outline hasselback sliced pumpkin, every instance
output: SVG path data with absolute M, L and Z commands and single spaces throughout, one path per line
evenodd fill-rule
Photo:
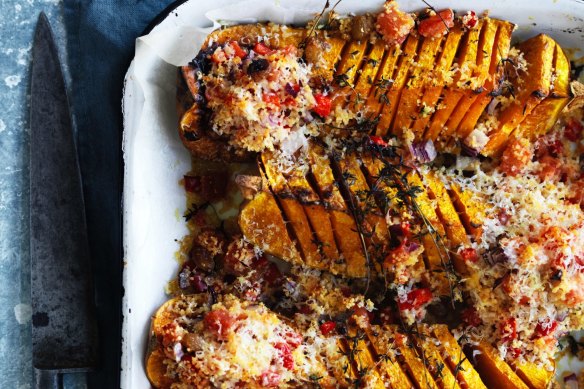
M 318 386 L 325 388 L 349 388 L 359 383 L 369 388 L 382 388 L 409 389 L 413 387 L 430 388 L 482 388 L 545 389 L 553 377 L 553 372 L 526 362 L 511 366 L 502 360 L 491 345 L 471 340 L 463 346 L 474 356 L 469 360 L 458 341 L 446 326 L 419 324 L 408 329 L 393 325 L 367 325 L 364 329 L 349 323 L 345 335 L 325 335 L 312 333 L 310 337 L 324 337 L 320 340 L 302 341 L 302 345 L 314 358 L 305 358 L 303 352 L 291 354 L 286 358 L 294 358 L 294 375 L 285 387 L 314 387 L 313 377 L 318 377 Z M 281 342 L 299 330 L 293 322 L 274 313 L 261 304 L 240 300 L 231 295 L 218 296 L 214 304 L 210 304 L 210 297 L 206 294 L 180 296 L 166 301 L 152 317 L 146 360 L 146 371 L 151 384 L 157 388 L 169 388 L 182 379 L 172 370 L 182 352 L 196 354 L 200 363 L 219 357 L 213 347 L 198 348 L 203 343 L 216 342 L 226 365 L 234 366 L 236 374 L 245 379 L 246 387 L 262 387 L 254 365 L 243 359 L 236 346 L 237 338 L 224 332 L 205 316 L 210 312 L 215 312 L 214 320 L 244 320 L 253 315 L 255 324 L 240 324 L 254 327 L 267 325 L 266 329 L 276 326 L 282 329 L 266 338 L 246 341 L 246 348 L 254 351 L 260 344 L 282 350 Z M 198 372 L 197 381 L 212 384 L 216 376 L 204 369 Z M 240 326 L 230 326 L 235 332 Z M 294 340 L 294 347 L 298 347 L 298 340 Z M 323 361 L 325 353 L 330 359 Z M 283 336 L 281 340 L 269 340 Z M 314 372 L 308 378 L 306 372 Z M 228 370 L 220 373 L 229 375 Z M 328 347 L 336 347 L 337 351 Z
M 481 153 L 488 156 L 500 153 L 506 144 L 509 136 L 526 117 L 549 95 L 552 84 L 552 76 L 555 42 L 548 36 L 541 34 L 518 45 L 518 49 L 523 53 L 527 64 L 527 69 L 525 75 L 518 78 L 515 88 L 518 92 L 515 98 L 501 113 L 498 118 L 499 125 L 489 136 L 489 141 Z
M 557 121 L 559 115 L 562 110 L 570 100 L 570 93 L 568 83 L 570 71 L 570 63 L 559 44 L 555 43 L 553 66 L 553 87 L 547 97 L 531 111 L 514 131 L 511 136 L 514 138 L 520 138 L 524 137 L 533 140 L 549 131 Z
M 310 82 L 319 88 L 330 88 L 331 112 L 345 115 L 344 110 L 360 112 L 360 117 L 377 122 L 376 135 L 396 134 L 402 137 L 412 133 L 414 140 L 426 139 L 438 141 L 439 148 L 453 149 L 458 139 L 463 140 L 489 116 L 484 114 L 493 97 L 501 93 L 505 83 L 505 71 L 514 24 L 486 17 L 479 20 L 474 28 L 462 28 L 458 22 L 442 37 L 424 38 L 412 32 L 402 44 L 385 45 L 380 39 L 372 43 L 364 39 L 352 40 L 339 31 L 314 31 L 308 36 L 309 30 L 284 26 L 255 24 L 231 27 L 212 33 L 203 47 L 207 49 L 208 44 L 221 45 L 231 41 L 256 42 L 259 35 L 273 49 L 293 46 L 311 67 Z M 517 137 L 545 133 L 555 122 L 559 113 L 567 101 L 565 92 L 569 78 L 569 66 L 561 49 L 555 50 L 557 44 L 546 35 L 540 35 L 518 45 L 517 49 L 523 52 L 529 71 L 526 83 L 521 77 L 513 83 L 515 97 L 512 103 L 497 115 L 498 127 L 488 130 L 489 142 L 481 153 L 488 156 L 500 154 L 510 136 Z M 184 144 L 199 158 L 229 161 L 251 160 L 254 155 L 247 151 L 228 147 L 227 138 L 212 129 L 195 64 L 182 67 L 181 76 L 189 88 L 178 88 L 180 122 L 179 133 Z M 193 101 L 191 107 L 184 107 L 189 98 Z M 557 69 L 552 78 L 552 64 Z M 552 79 L 555 86 L 550 92 Z
M 459 101 L 464 94 L 464 89 L 469 87 L 469 83 L 472 78 L 473 71 L 476 67 L 479 38 L 480 32 L 485 24 L 483 20 L 479 20 L 477 26 L 466 33 L 461 44 L 461 49 L 458 55 L 458 67 L 459 71 L 455 72 L 452 81 L 444 91 L 442 100 L 433 115 L 428 129 L 425 134 L 424 138 L 435 141 L 440 137 L 442 141 L 447 141 L 453 129 L 445 127 L 447 121 L 456 107 Z
M 242 208 L 239 217 L 239 224 L 243 234 L 249 241 L 267 253 L 296 264 L 302 263 L 303 261 L 294 241 L 289 235 L 284 218 L 274 196 L 269 191 L 261 191 Z

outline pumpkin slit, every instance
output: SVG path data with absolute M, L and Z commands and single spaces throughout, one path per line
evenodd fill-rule
M 396 114 L 399 101 L 411 64 L 417 59 L 417 48 L 420 40 L 418 36 L 409 35 L 405 42 L 405 47 L 394 73 L 392 86 L 385 94 L 385 105 L 381 112 L 380 120 L 377 126 L 377 135 L 384 136 L 390 131 Z
M 431 118 L 424 138 L 435 141 L 441 133 L 447 133 L 444 125 L 461 96 L 462 91 L 459 91 L 457 85 L 462 77 L 461 72 L 465 71 L 465 77 L 469 77 L 470 65 L 476 63 L 476 46 L 478 42 L 479 33 L 482 28 L 483 22 L 481 18 L 478 23 L 478 27 L 467 31 L 463 38 L 462 43 L 458 47 L 458 51 L 456 55 L 456 60 L 459 70 L 453 78 L 453 81 L 442 89 L 442 100 L 437 104 L 436 109 Z
M 338 246 L 333 231 L 329 213 L 320 199 L 318 191 L 314 189 L 315 182 L 311 172 L 309 172 L 303 178 L 303 185 L 307 186 L 312 191 L 311 196 L 316 196 L 316 200 L 303 206 L 307 215 L 309 224 L 314 234 L 316 242 L 319 252 L 325 261 L 318 264 L 317 268 L 324 269 L 329 269 L 332 262 L 339 258 Z
M 511 36 L 513 30 L 513 26 L 510 22 L 505 22 L 498 20 L 499 24 L 492 53 L 489 73 L 492 75 L 486 82 L 485 89 L 474 102 L 466 113 L 457 130 L 459 137 L 463 139 L 467 137 L 476 126 L 476 124 L 486 108 L 493 98 L 491 94 L 496 92 L 496 89 L 500 87 L 499 83 L 503 74 L 503 65 L 502 60 L 507 57 L 510 48 Z
M 397 108 L 397 113 L 392 126 L 393 132 L 401 136 L 406 130 L 410 130 L 413 119 L 415 119 L 415 115 L 419 109 L 419 99 L 423 93 L 424 87 L 435 64 L 439 49 L 445 40 L 441 37 L 435 38 L 429 37 L 423 39 L 418 49 L 417 57 L 415 66 L 410 67 L 406 80 Z
M 370 108 L 363 104 L 366 103 L 368 97 L 374 87 L 377 75 L 382 69 L 383 58 L 385 58 L 387 54 L 383 42 L 379 41 L 370 46 L 367 53 L 363 58 L 361 71 L 355 84 L 354 91 L 349 104 L 351 106 L 356 110 L 360 109 L 368 111 Z
M 435 140 L 439 140 L 438 144 L 443 144 L 448 141 L 455 129 L 447 126 L 449 120 L 452 116 L 458 106 L 463 104 L 463 98 L 466 92 L 471 86 L 472 79 L 474 79 L 476 66 L 478 61 L 478 49 L 482 36 L 487 28 L 487 23 L 483 20 L 479 20 L 479 28 L 470 30 L 468 34 L 468 41 L 464 50 L 461 54 L 460 71 L 457 75 L 453 84 L 448 88 L 442 103 L 443 107 L 435 112 L 430 127 L 430 131 L 436 135 Z M 460 85 L 462 80 L 464 85 Z
M 452 65 L 460 46 L 460 42 L 463 35 L 463 31 L 457 23 L 446 36 L 443 47 L 440 54 L 436 68 L 435 77 L 426 88 L 421 98 L 422 105 L 426 110 L 418 113 L 412 126 L 412 130 L 417 140 L 422 139 L 430 121 L 433 113 L 436 109 L 439 100 L 446 86 L 447 80 L 444 80 L 444 74 L 447 74 L 451 69 Z
M 366 105 L 368 114 L 379 118 L 384 108 L 387 104 L 387 92 L 392 87 L 393 81 L 393 74 L 396 68 L 396 64 L 400 58 L 402 53 L 402 49 L 400 45 L 395 45 L 385 51 L 384 59 L 383 59 L 369 94 Z
M 347 208 L 345 201 L 339 190 L 329 159 L 322 147 L 315 144 L 311 144 L 309 150 L 309 155 L 312 177 L 318 188 L 318 192 L 328 211 L 334 234 L 336 244 L 342 256 L 331 264 L 331 271 L 335 274 L 341 274 L 353 277 L 362 277 L 366 274 L 365 269 L 354 269 L 354 266 L 348 267 L 349 264 L 365 262 L 365 255 L 354 219 Z M 355 274 L 351 273 L 355 270 L 358 270 Z
M 291 220 L 288 213 L 285 208 L 289 205 L 284 206 L 281 201 L 292 200 L 289 198 L 287 199 L 281 197 L 282 194 L 278 194 L 274 189 L 272 182 L 267 172 L 263 162 L 260 162 L 259 164 L 261 171 L 266 179 L 266 182 L 268 182 L 270 191 L 279 209 L 285 224 L 290 239 L 294 244 L 297 252 L 301 253 L 301 258 L 304 264 L 307 262 L 307 258 L 310 254 L 307 249 L 307 248 L 303 246 Z M 295 200 L 291 201 L 295 202 Z M 286 194 L 283 195 L 287 196 Z
M 382 332 L 389 332 L 377 326 L 373 326 L 372 329 L 367 330 L 366 334 L 370 344 L 370 348 L 374 357 L 378 362 L 380 367 L 384 367 L 386 372 L 382 373 L 387 375 L 390 381 L 391 388 L 396 389 L 411 389 L 413 386 L 412 381 L 402 363 L 395 356 L 387 352 L 390 347 L 393 351 L 393 346 L 385 342 L 385 336 L 380 336 Z
M 484 23 L 481 32 L 478 45 L 476 63 L 476 69 L 473 78 L 477 80 L 477 85 L 473 85 L 473 89 L 464 91 L 464 95 L 459 102 L 446 123 L 446 127 L 452 131 L 452 134 L 457 134 L 457 130 L 461 123 L 465 115 L 487 85 L 489 77 L 492 73 L 490 64 L 498 27 L 495 20 L 487 18 Z
M 364 213 L 355 194 L 351 189 L 352 183 L 350 182 L 358 180 L 354 175 L 348 176 L 351 173 L 344 171 L 342 167 L 334 157 L 329 157 L 335 181 L 339 183 L 339 190 L 344 200 L 350 215 L 352 217 L 356 227 L 356 233 L 360 236 L 361 244 L 361 250 L 364 256 L 361 262 L 348 263 L 347 266 L 354 269 L 362 268 L 366 270 L 366 274 L 369 275 L 373 264 L 370 260 L 369 255 L 369 249 L 374 242 L 372 238 L 375 232 L 366 230 L 366 227 L 373 227 L 368 225 L 369 220 L 364 217 Z
M 523 81 L 522 88 L 515 88 L 518 92 L 511 104 L 499 113 L 499 126 L 489 134 L 489 141 L 481 153 L 486 156 L 492 156 L 499 155 L 506 146 L 510 135 L 513 131 L 532 111 L 540 103 L 548 96 L 550 91 L 555 43 L 550 37 L 541 34 L 517 45 L 518 49 L 523 52 L 526 61 L 528 65 L 527 74 L 517 78 L 517 84 Z
M 510 137 L 516 138 L 525 137 L 533 141 L 539 136 L 544 135 L 555 123 L 561 111 L 569 101 L 569 91 L 568 87 L 570 68 L 570 64 L 565 55 L 561 47 L 556 43 L 554 52 L 553 69 L 555 76 L 552 89 L 549 96 L 536 106 L 530 114 L 526 116 L 517 128 L 513 130 Z

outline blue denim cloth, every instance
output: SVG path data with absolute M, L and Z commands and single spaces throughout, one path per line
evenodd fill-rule
M 67 50 L 72 83 L 71 99 L 78 131 L 78 147 L 84 187 L 90 244 L 92 252 L 97 295 L 96 299 L 100 332 L 101 364 L 99 370 L 89 375 L 89 386 L 96 388 L 118 388 L 121 339 L 121 301 L 123 290 L 121 283 L 122 265 L 121 223 L 122 157 L 121 145 L 122 129 L 121 103 L 124 76 L 134 54 L 135 39 L 140 36 L 154 18 L 171 4 L 171 0 L 148 1 L 130 0 L 64 0 L 64 11 L 67 35 Z

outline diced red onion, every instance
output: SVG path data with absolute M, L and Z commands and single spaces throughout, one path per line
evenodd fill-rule
M 406 250 L 409 254 L 410 253 L 418 249 L 419 248 L 419 244 L 415 242 L 410 242 L 410 243 L 406 245 Z
M 389 226 L 390 238 L 391 238 L 390 245 L 390 249 L 395 249 L 402 248 L 407 243 L 408 229 L 407 224 L 394 224 Z
M 479 152 L 478 150 L 474 148 L 467 145 L 466 143 L 462 142 L 461 147 L 461 154 L 472 158 L 476 158 L 478 156 Z
M 414 142 L 409 148 L 412 155 L 415 159 L 422 163 L 427 163 L 432 161 L 436 158 L 437 154 L 435 147 L 432 140 L 429 140 L 421 142 Z
M 202 293 L 207 291 L 208 287 L 202 275 L 198 274 L 195 274 L 190 277 L 190 283 L 193 287 L 194 291 L 197 293 Z
M 285 91 L 290 95 L 295 98 L 298 94 L 298 87 L 296 88 L 289 83 L 286 83 L 285 87 Z
M 178 342 L 174 344 L 173 348 L 173 352 L 175 357 L 175 361 L 178 362 L 181 360 L 184 355 L 184 352 L 183 352 L 181 343 L 178 343 Z
M 559 322 L 563 322 L 568 316 L 568 312 L 566 311 L 562 311 L 557 314 L 556 319 Z

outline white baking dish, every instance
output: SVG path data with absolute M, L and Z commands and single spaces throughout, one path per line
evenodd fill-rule
M 184 189 L 177 184 L 185 172 L 190 171 L 190 158 L 180 141 L 176 130 L 178 119 L 175 110 L 175 97 L 176 65 L 185 63 L 196 54 L 205 34 L 194 27 L 209 27 L 213 24 L 205 15 L 213 9 L 224 8 L 208 13 L 211 17 L 243 21 L 264 20 L 286 23 L 306 21 L 322 8 L 325 0 L 275 0 L 239 2 L 232 0 L 201 1 L 191 0 L 176 8 L 148 36 L 137 41 L 136 56 L 126 75 L 123 103 L 124 119 L 124 138 L 123 142 L 125 169 L 124 180 L 124 251 L 125 255 L 123 312 L 124 316 L 123 330 L 121 388 L 148 388 L 149 384 L 144 371 L 144 357 L 150 317 L 166 298 L 164 286 L 177 272 L 175 253 L 179 247 L 176 240 L 181 239 L 187 232 L 182 216 L 185 210 Z M 584 51 L 584 0 L 493 0 L 487 1 L 449 0 L 431 0 L 432 5 L 438 9 L 449 7 L 459 11 L 474 10 L 478 13 L 488 10 L 491 16 L 512 21 L 520 26 L 513 37 L 524 39 L 541 32 L 549 34 L 565 48 Z M 343 0 L 336 9 L 341 13 L 375 11 L 380 9 L 382 0 Z M 426 8 L 422 0 L 400 0 L 401 9 L 418 10 Z M 571 362 L 562 360 L 561 368 L 568 368 Z M 582 51 L 575 51 L 576 58 L 584 55 Z

